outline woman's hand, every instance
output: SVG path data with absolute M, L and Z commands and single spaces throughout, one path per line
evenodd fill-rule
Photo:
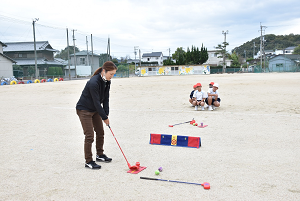
M 106 125 L 108 126 L 109 124 L 109 119 L 105 119 L 107 120 L 103 120 Z

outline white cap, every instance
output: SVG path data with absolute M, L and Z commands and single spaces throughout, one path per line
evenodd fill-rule
M 214 83 L 213 87 L 215 87 L 219 88 L 219 84 L 218 83 Z

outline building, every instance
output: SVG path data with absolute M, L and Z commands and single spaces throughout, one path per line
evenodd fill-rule
M 13 60 L 13 59 L 9 57 L 4 54 L 3 53 L 3 47 L 7 47 L 8 46 L 0 41 L 0 77 L 8 78 L 12 76 L 13 76 L 13 64 L 17 62 Z
M 288 47 L 282 50 L 278 50 L 276 49 L 275 51 L 271 50 L 266 50 L 264 51 L 265 53 L 266 58 L 271 58 L 277 55 L 285 54 L 289 54 L 289 55 L 293 54 L 294 50 L 297 47 L 293 46 L 289 46 L 291 47 Z M 259 52 L 258 50 L 257 55 L 254 56 L 254 59 L 259 59 L 261 55 L 260 50 Z
M 74 54 L 71 54 L 70 57 L 70 65 L 74 67 L 73 69 L 75 70 L 75 65 L 76 63 L 76 66 L 87 66 L 87 68 L 91 69 L 90 75 L 92 75 L 99 67 L 99 61 L 100 55 L 92 53 L 93 52 L 88 52 L 85 50 L 75 53 L 75 57 L 74 58 Z M 73 73 L 71 73 L 71 74 L 75 76 L 75 72 Z M 75 58 L 76 56 L 76 62 L 75 62 Z M 68 68 L 67 66 L 66 68 Z
M 35 61 L 34 42 L 7 42 L 4 44 L 8 45 L 3 49 L 4 54 L 17 62 L 16 64 L 22 67 L 24 76 L 32 76 L 32 68 L 35 68 Z M 47 76 L 47 71 L 49 67 L 59 67 L 63 68 L 67 64 L 61 61 L 54 58 L 54 53 L 58 51 L 54 49 L 51 46 L 48 41 L 37 41 L 36 44 L 37 61 L 37 65 L 39 76 Z M 35 75 L 35 69 L 33 74 Z
M 221 66 L 223 66 L 223 58 L 221 58 L 222 55 L 220 54 L 218 50 L 207 50 L 208 55 L 208 59 L 204 64 L 208 65 L 212 67 Z M 225 58 L 225 62 L 226 66 L 231 66 L 232 60 L 226 59 Z
M 269 60 L 269 71 L 272 72 L 282 72 L 284 71 L 293 72 L 297 69 L 299 68 L 300 55 L 288 54 L 282 54 L 274 57 Z
M 152 65 L 155 66 L 163 66 L 163 53 L 161 52 L 154 52 L 150 53 L 144 53 L 142 56 L 142 66 L 148 66 L 146 65 L 150 66 Z M 147 64 L 148 63 L 150 64 Z

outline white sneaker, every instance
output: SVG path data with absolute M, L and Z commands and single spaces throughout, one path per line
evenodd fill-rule
M 212 107 L 213 110 L 216 108 L 213 104 Z
M 208 108 L 208 105 L 207 104 L 203 107 Z
M 198 106 L 195 106 L 195 110 L 197 111 L 198 110 Z
M 209 106 L 208 109 L 209 111 L 213 111 L 212 106 Z
M 205 110 L 203 105 L 202 107 L 201 105 L 201 110 L 204 111 Z

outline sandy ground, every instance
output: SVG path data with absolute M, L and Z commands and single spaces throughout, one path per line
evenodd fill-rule
M 117 78 L 112 80 L 110 104 L 110 120 L 112 129 L 130 163 L 140 162 L 146 169 L 136 175 L 127 173 L 128 168 L 126 162 L 109 129 L 105 126 L 105 153 L 114 159 L 111 163 L 101 163 L 102 170 L 91 170 L 84 167 L 83 144 L 84 137 L 80 123 L 75 111 L 75 105 L 87 80 L 66 81 L 62 82 L 5 86 L 0 86 L 0 131 L 0 164 L 0 200 L 300 200 L 300 73 L 273 73 L 271 74 L 228 74 L 206 75 Z M 206 92 L 210 81 L 218 82 L 221 99 L 221 107 L 214 111 L 196 111 L 187 102 L 194 83 L 201 82 Z M 195 136 L 201 137 L 202 145 L 200 149 L 154 145 L 149 145 L 150 133 Z M 211 190 L 204 190 L 202 186 L 161 181 L 141 180 L 140 176 L 197 183 L 210 182 Z M 193 119 L 197 122 L 207 124 L 207 128 L 200 128 L 185 124 L 171 128 L 167 126 Z M 158 176 L 153 173 L 161 166 L 165 170 Z

